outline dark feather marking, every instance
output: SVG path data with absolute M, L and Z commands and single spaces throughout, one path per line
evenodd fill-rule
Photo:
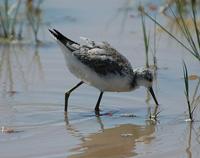
M 97 73 L 100 75 L 114 74 L 122 76 L 126 76 L 128 74 L 132 74 L 133 72 L 131 67 L 129 63 L 126 59 L 125 57 L 124 57 L 120 54 L 116 53 L 114 49 L 110 51 L 114 52 L 113 53 L 109 52 L 110 53 L 99 53 L 101 52 L 93 53 L 87 51 L 87 50 L 84 52 L 78 52 L 74 53 L 74 54 L 82 63 L 86 65 L 92 69 Z M 103 58 L 106 56 L 108 58 Z
M 79 44 L 66 37 L 58 31 L 56 29 L 50 30 L 49 28 L 49 30 L 54 37 L 56 37 L 57 41 L 58 40 L 64 45 L 71 51 L 74 51 L 74 49 L 72 49 L 69 45 L 75 44 L 79 45 Z
M 92 47 L 83 46 L 81 47 L 86 51 L 74 52 L 74 54 L 82 63 L 86 65 L 92 69 L 97 73 L 100 75 L 115 74 L 117 74 L 121 76 L 126 76 L 127 74 L 131 74 L 134 72 L 133 71 L 127 59 L 119 53 L 113 48 L 108 45 L 103 46 L 103 48 L 97 45 Z M 49 28 L 49 30 L 53 36 L 55 36 L 57 40 L 58 40 L 72 52 L 76 50 L 75 48 L 71 47 L 72 44 L 76 44 L 79 45 L 79 44 L 69 39 L 55 29 L 51 30 Z M 102 53 L 98 52 L 95 53 L 87 52 L 95 48 L 97 48 L 104 49 L 106 53 Z M 107 56 L 108 58 L 103 59 L 102 56 Z

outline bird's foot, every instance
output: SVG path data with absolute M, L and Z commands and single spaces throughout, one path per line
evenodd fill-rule
M 96 116 L 100 116 L 100 109 L 99 108 L 95 108 L 95 112 Z

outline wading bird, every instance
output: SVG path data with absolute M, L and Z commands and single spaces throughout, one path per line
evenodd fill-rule
M 82 45 L 66 37 L 58 31 L 54 29 L 52 30 L 48 29 L 54 37 L 64 53 L 66 59 L 66 63 L 71 73 L 81 80 L 78 84 L 65 93 L 65 112 L 67 112 L 68 104 L 68 99 L 72 91 L 73 91 L 81 85 L 85 83 L 94 87 L 100 90 L 100 94 L 95 107 L 95 111 L 99 116 L 99 108 L 102 97 L 105 91 L 112 92 L 126 92 L 134 90 L 138 87 L 143 86 L 147 88 L 151 94 L 157 106 L 158 102 L 156 98 L 152 87 L 153 81 L 153 76 L 152 72 L 148 69 L 144 68 L 138 69 L 133 70 L 131 65 L 129 61 L 121 54 L 109 44 L 105 42 L 98 43 L 85 38 L 87 42 L 87 45 Z

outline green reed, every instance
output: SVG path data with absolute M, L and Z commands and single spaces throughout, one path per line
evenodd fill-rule
M 10 6 L 8 0 L 4 0 L 4 5 L 0 6 L 0 28 L 2 31 L 2 33 L 0 35 L 2 38 L 11 39 L 15 38 L 16 30 L 16 26 L 17 16 L 19 12 L 19 9 L 21 4 L 21 0 L 19 0 L 15 3 L 11 5 Z
M 156 40 L 157 36 L 156 25 L 156 23 L 154 23 L 154 28 L 153 41 L 153 49 L 152 49 L 153 63 L 154 68 L 156 71 L 158 67 L 157 66 L 157 56 L 156 58 L 157 50 L 157 38 Z M 155 18 L 156 20 L 156 17 Z
M 32 0 L 27 0 L 25 1 L 27 3 L 21 3 L 24 2 L 24 1 L 20 0 L 12 1 L 12 3 L 8 0 L 3 0 L 0 4 L 0 42 L 10 42 L 13 40 L 17 40 L 19 41 L 23 39 L 24 35 L 24 26 L 26 27 L 30 26 L 36 44 L 39 43 L 38 36 L 39 29 L 41 25 L 41 20 L 42 10 L 40 9 L 41 3 L 42 5 L 43 0 L 34 1 Z M 25 11 L 24 13 L 24 9 L 26 9 Z
M 200 77 L 195 75 L 192 76 L 196 76 L 195 79 L 191 79 L 194 80 L 198 79 L 196 86 L 196 87 L 192 96 L 191 97 L 192 98 L 190 102 L 190 95 L 189 79 L 187 67 L 184 61 L 183 62 L 183 75 L 184 79 L 185 91 L 184 90 L 185 94 L 188 108 L 189 117 L 190 121 L 194 121 L 194 112 L 198 106 L 199 104 L 200 106 L 200 95 L 198 95 L 200 84 Z
M 200 38 L 199 29 L 197 25 L 197 17 L 196 5 L 194 0 L 191 0 L 192 19 L 192 20 L 195 30 L 195 36 L 197 37 L 194 37 L 190 30 L 189 26 L 187 25 L 186 24 L 185 19 L 183 13 L 183 6 L 180 0 L 176 0 L 176 4 L 177 12 L 179 17 L 175 14 L 171 8 L 170 9 L 172 13 L 175 18 L 175 19 L 179 19 L 181 20 L 176 20 L 177 23 L 180 29 L 180 30 L 184 36 L 184 37 L 189 45 L 190 47 L 191 52 L 194 57 L 196 57 L 200 62 Z
M 187 103 L 188 108 L 189 118 L 192 122 L 193 120 L 193 114 L 194 110 L 192 110 L 190 101 L 189 90 L 189 85 L 188 72 L 187 67 L 184 61 L 183 62 L 183 71 L 184 79 L 185 91 L 184 91 Z
M 41 12 L 40 5 L 42 4 L 43 0 L 39 0 L 35 6 L 32 5 L 32 3 L 28 3 L 27 1 L 27 18 L 30 25 L 32 29 L 34 37 L 36 43 L 37 43 L 41 42 L 38 39 L 38 34 L 41 22 Z
M 141 12 L 141 19 L 142 25 L 143 37 L 145 49 L 145 53 L 146 61 L 145 59 L 146 62 L 145 63 L 147 68 L 149 68 L 149 50 L 150 36 L 150 31 L 147 35 L 146 23 L 145 22 L 145 18 L 143 12 Z
M 200 61 L 200 31 L 197 25 L 197 15 L 196 2 L 193 0 L 191 0 L 190 7 L 191 7 L 192 15 L 192 21 L 194 26 L 195 32 L 193 36 L 193 34 L 190 29 L 190 28 L 186 23 L 185 16 L 184 18 L 183 11 L 183 6 L 181 0 L 176 0 L 176 7 L 177 13 L 175 14 L 171 7 L 169 8 L 171 12 L 174 17 L 179 28 L 182 33 L 184 38 L 187 42 L 187 44 L 184 43 L 174 35 L 170 32 L 155 19 L 146 12 L 143 13 L 151 20 L 155 23 L 167 33 L 170 37 L 176 41 L 184 48 L 190 53 L 199 61 Z M 189 44 L 189 48 L 188 46 Z

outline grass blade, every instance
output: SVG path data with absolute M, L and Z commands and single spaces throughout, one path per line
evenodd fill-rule
M 4 37 L 7 37 L 8 36 L 5 24 L 3 15 L 2 14 L 1 9 L 0 11 L 0 20 L 2 21 L 0 21 L 3 29 Z
M 199 33 L 200 34 L 197 24 L 196 13 L 197 15 L 196 8 L 196 2 L 194 1 L 192 1 L 192 9 L 193 21 L 195 29 L 197 41 L 198 43 L 199 49 L 200 51 L 200 38 L 199 35 L 200 37 Z M 198 54 L 199 55 L 200 57 L 200 54 Z
M 148 58 L 149 54 L 149 46 L 150 36 L 150 32 L 147 36 L 146 27 L 144 16 L 142 12 L 141 13 L 141 20 L 142 24 L 143 36 L 145 48 L 146 62 L 146 67 L 149 68 L 149 56 Z
M 187 67 L 184 61 L 183 62 L 183 73 L 184 77 L 185 89 L 185 94 L 187 102 L 189 117 L 192 122 L 193 120 L 193 115 L 192 114 L 194 113 L 192 113 L 190 101 L 189 96 L 189 85 L 188 76 L 188 72 Z
M 183 42 L 182 42 L 171 33 L 165 28 L 157 21 L 147 13 L 145 11 L 144 13 L 145 15 L 154 22 L 162 29 L 170 36 L 174 39 L 182 46 L 191 53 L 193 54 L 193 51 L 191 50 L 186 46 L 185 46 Z
M 17 19 L 17 14 L 18 14 L 21 2 L 21 0 L 18 0 L 17 5 L 15 9 L 15 11 L 11 25 L 11 32 L 14 36 L 15 30 L 15 26 Z
M 191 33 L 186 23 L 185 22 L 184 17 L 182 13 L 182 5 L 180 0 L 176 0 L 176 6 L 178 10 L 178 13 L 180 17 L 181 22 L 183 26 L 183 30 L 185 33 L 185 37 L 188 41 L 188 42 L 192 49 L 194 54 L 197 55 L 195 54 L 199 51 L 198 50 L 195 43 Z

